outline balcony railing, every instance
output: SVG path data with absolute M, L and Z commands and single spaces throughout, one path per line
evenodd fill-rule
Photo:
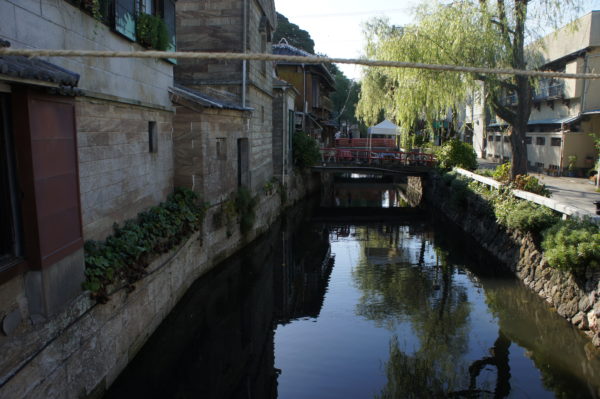
M 536 89 L 534 95 L 534 100 L 540 101 L 547 100 L 563 98 L 565 97 L 565 86 L 564 82 L 561 82 L 546 86 L 542 86 Z

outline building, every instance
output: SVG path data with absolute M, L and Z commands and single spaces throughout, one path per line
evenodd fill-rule
M 302 131 L 321 141 L 324 146 L 330 146 L 333 142 L 334 126 L 331 122 L 333 108 L 333 104 L 329 97 L 330 93 L 335 90 L 335 80 L 324 64 L 308 64 L 284 61 L 277 61 L 276 66 L 276 71 L 278 78 L 291 84 L 299 93 L 295 100 L 296 118 L 294 123 L 296 131 Z M 280 55 L 303 56 L 314 56 L 314 55 L 283 42 L 273 45 L 273 53 Z
M 293 168 L 292 139 L 295 129 L 295 102 L 299 92 L 290 84 L 284 81 L 274 78 L 273 91 L 274 98 L 273 103 L 273 151 L 272 155 L 273 159 L 274 176 L 278 178 L 284 184 L 288 182 L 288 178 L 291 173 Z
M 103 239 L 112 232 L 113 224 L 135 217 L 142 210 L 163 201 L 173 188 L 173 165 L 171 139 L 173 114 L 168 89 L 173 83 L 173 64 L 167 60 L 72 58 L 29 59 L 25 57 L 0 57 L 1 146 L 0 167 L 2 198 L 1 221 L 2 251 L 0 255 L 0 290 L 3 294 L 0 306 L 0 317 L 11 326 L 9 333 L 27 320 L 42 322 L 61 310 L 69 301 L 80 293 L 84 274 L 83 241 Z M 144 50 L 144 38 L 136 36 L 135 22 L 132 18 L 135 8 L 135 0 L 116 0 L 113 7 L 100 7 L 110 2 L 88 2 L 57 0 L 5 0 L 0 5 L 0 35 L 3 45 L 18 48 L 111 50 L 120 51 Z M 170 43 L 174 41 L 174 1 L 143 2 L 143 10 L 166 22 Z
M 526 140 L 529 168 L 550 173 L 563 173 L 567 171 L 581 174 L 593 167 L 597 154 L 594 148 L 592 134 L 600 134 L 600 82 L 593 80 L 584 80 L 542 79 L 533 94 L 533 105 Z M 600 11 L 594 11 L 577 20 L 578 27 L 575 31 L 569 25 L 543 38 L 528 48 L 543 59 L 541 69 L 560 72 L 575 73 L 591 72 L 600 68 Z M 510 160 L 511 154 L 509 132 L 505 123 L 493 115 L 486 114 L 482 92 L 474 94 L 472 103 L 467 107 L 467 123 L 473 127 L 473 143 L 478 156 L 501 162 Z M 513 104 L 517 97 L 509 95 L 503 100 L 509 105 Z
M 234 122 L 217 127 L 206 123 L 197 123 L 191 127 L 197 134 L 209 137 L 203 150 L 222 158 L 226 153 L 231 155 L 225 159 L 231 168 L 238 168 L 232 176 L 238 176 L 236 184 L 227 186 L 231 192 L 239 186 L 246 186 L 256 191 L 273 177 L 272 150 L 272 137 L 273 67 L 271 62 L 262 61 L 216 60 L 186 60 L 179 61 L 175 71 L 176 80 L 179 85 L 201 96 L 234 106 L 244 115 L 239 116 L 244 119 L 241 124 L 239 118 Z M 209 2 L 198 0 L 180 0 L 177 4 L 177 48 L 184 51 L 231 52 L 271 52 L 271 34 L 277 24 L 273 0 L 221 0 Z M 202 177 L 195 172 L 178 173 L 178 182 L 184 182 L 188 186 L 193 186 L 193 180 Z M 176 164 L 190 164 L 191 159 L 182 159 L 194 154 L 185 154 L 176 148 Z

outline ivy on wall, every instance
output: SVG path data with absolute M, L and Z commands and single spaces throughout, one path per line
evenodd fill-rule
M 134 288 L 133 283 L 144 276 L 146 268 L 153 259 L 177 246 L 194 232 L 200 229 L 206 210 L 206 206 L 200 202 L 196 194 L 189 189 L 181 188 L 176 188 L 166 201 L 141 213 L 134 219 L 126 221 L 122 226 L 115 225 L 113 234 L 104 241 L 86 241 L 85 248 L 86 280 L 83 284 L 83 288 L 91 291 L 93 297 L 103 304 L 108 300 L 108 289 L 110 285 L 125 281 L 129 290 Z

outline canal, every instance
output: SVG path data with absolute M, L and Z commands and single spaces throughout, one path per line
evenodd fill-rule
M 428 210 L 410 208 L 394 184 L 365 181 L 358 185 L 341 180 L 316 207 L 306 203 L 289 211 L 267 234 L 195 283 L 106 394 L 105 398 L 282 398 L 526 397 L 600 398 L 600 360 L 588 340 L 515 279 L 501 271 L 491 258 L 468 238 Z

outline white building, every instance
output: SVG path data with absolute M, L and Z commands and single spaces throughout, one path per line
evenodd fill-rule
M 600 84 L 597 80 L 551 79 L 542 79 L 535 91 L 526 140 L 529 166 L 533 169 L 550 173 L 556 173 L 570 169 L 581 174 L 593 167 L 597 154 L 594 148 L 592 134 L 600 134 Z M 600 70 L 600 11 L 594 11 L 578 19 L 578 29 L 574 30 L 570 27 L 563 28 L 545 37 L 530 47 L 540 53 L 544 61 L 542 69 L 547 70 L 570 73 L 596 72 Z M 473 145 L 478 156 L 500 162 L 510 160 L 511 152 L 508 125 L 485 110 L 483 86 L 481 91 L 474 93 L 466 108 L 466 122 L 473 132 Z M 515 96 L 508 96 L 504 99 L 508 105 L 517 100 Z

